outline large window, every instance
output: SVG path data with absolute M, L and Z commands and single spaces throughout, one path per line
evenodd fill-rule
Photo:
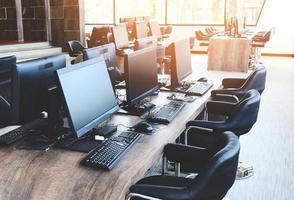
M 113 9 L 113 1 L 111 0 L 86 0 L 84 1 L 85 3 L 85 23 L 88 24 L 111 24 L 114 22 L 113 17 L 114 10 Z
M 227 17 L 234 16 L 245 16 L 246 18 L 246 24 L 249 25 L 256 25 L 257 23 L 263 7 L 264 3 L 265 0 L 237 0 L 239 1 L 233 0 L 227 0 L 227 11 L 226 15 Z
M 116 23 L 118 23 L 120 17 L 124 18 L 128 17 L 132 17 L 149 16 L 154 19 L 158 19 L 159 23 L 165 24 L 165 0 L 116 0 Z
M 225 0 L 204 0 L 206 1 L 200 0 L 167 0 L 167 13 L 168 11 L 167 20 L 167 24 L 224 24 L 224 16 Z
M 210 25 L 214 24 L 219 25 L 223 25 L 225 20 L 224 19 L 233 16 L 246 16 L 246 21 L 248 25 L 253 25 L 257 24 L 265 0 L 186 0 L 84 0 L 85 4 L 85 20 L 86 24 L 98 24 L 119 23 L 119 18 L 150 16 L 150 18 L 157 19 L 160 24 L 189 25 Z

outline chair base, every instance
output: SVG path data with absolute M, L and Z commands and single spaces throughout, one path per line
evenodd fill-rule
M 240 180 L 248 178 L 252 176 L 253 176 L 254 172 L 253 166 L 249 164 L 243 162 L 239 162 L 237 171 L 236 176 L 236 180 Z

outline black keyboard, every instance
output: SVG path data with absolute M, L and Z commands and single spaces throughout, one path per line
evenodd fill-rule
M 25 125 L 15 129 L 1 136 L 0 137 L 0 145 L 9 145 L 20 140 L 26 136 L 30 133 L 31 133 L 30 129 L 38 127 L 46 123 L 45 121 L 41 119 L 36 119 L 38 120 L 35 120 L 26 124 Z
M 87 166 L 100 169 L 108 170 L 108 171 L 112 169 L 119 161 L 123 156 L 138 140 L 142 135 L 138 133 L 130 131 L 124 131 L 126 132 L 122 132 L 119 136 L 113 137 L 103 142 L 99 147 L 95 149 L 86 156 L 81 162 L 81 164 Z
M 18 128 L 13 130 L 9 132 L 4 135 L 0 136 L 0 145 L 8 145 L 13 143 L 21 139 L 25 136 L 27 135 L 27 131 L 22 127 L 20 127 Z
M 170 102 L 164 105 L 158 109 L 154 111 L 152 111 L 150 115 L 147 119 L 148 121 L 157 123 L 162 124 L 169 124 L 177 115 L 182 109 L 185 105 L 185 103 L 180 101 L 170 101 Z
M 189 95 L 202 96 L 214 85 L 212 83 L 202 82 L 196 82 L 195 84 L 191 85 L 191 87 L 184 92 Z

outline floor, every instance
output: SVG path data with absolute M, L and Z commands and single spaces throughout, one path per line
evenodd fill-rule
M 258 120 L 252 130 L 247 134 L 241 137 L 241 146 L 240 161 L 246 162 L 252 164 L 254 168 L 254 175 L 247 179 L 237 180 L 229 192 L 227 196 L 230 200 L 289 200 L 294 199 L 294 121 L 294 58 L 265 57 L 261 60 L 267 68 L 267 78 L 266 89 L 262 95 L 262 100 Z M 207 57 L 198 55 L 193 55 L 193 66 L 197 68 L 201 74 L 205 70 Z M 147 175 L 160 173 L 160 161 Z

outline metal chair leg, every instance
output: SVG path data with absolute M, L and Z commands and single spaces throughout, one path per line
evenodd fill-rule
M 175 163 L 175 176 L 178 177 L 180 176 L 180 163 Z

